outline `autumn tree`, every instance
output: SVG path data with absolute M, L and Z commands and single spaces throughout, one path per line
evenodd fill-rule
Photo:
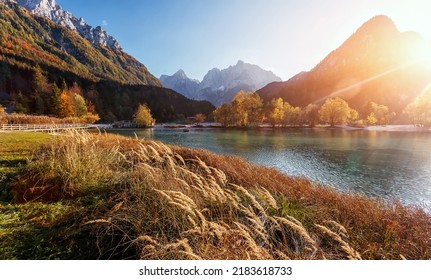
M 215 109 L 215 110 L 213 113 L 215 121 L 222 124 L 223 127 L 226 127 L 230 125 L 231 109 L 231 105 L 225 104 L 224 104 Z
M 373 125 L 377 124 L 378 121 L 375 115 L 373 114 L 375 113 L 372 113 L 368 115 L 366 119 L 366 123 L 369 125 Z
M 347 118 L 347 123 L 354 123 L 357 119 L 358 121 L 359 115 L 358 111 L 354 110 L 355 109 L 350 108 L 349 114 Z
M 278 98 L 276 99 L 272 99 L 269 106 L 268 119 L 272 126 L 275 127 L 275 125 L 280 124 L 282 123 L 284 116 L 284 102 L 282 98 Z
M 284 110 L 283 123 L 285 125 L 300 125 L 301 123 L 301 108 L 299 107 L 295 107 L 286 102 L 285 102 L 283 106 Z
M 252 125 L 256 125 L 263 121 L 263 103 L 259 95 L 251 92 L 239 91 L 234 98 L 231 105 L 227 105 L 227 107 L 224 107 L 220 112 L 226 113 L 228 114 L 225 119 L 227 126 L 235 126 L 246 127 Z
M 239 91 L 235 96 L 232 102 L 230 116 L 231 121 L 231 125 L 236 126 L 240 126 L 244 127 L 247 126 L 249 121 L 248 116 L 248 112 L 246 106 L 246 101 L 247 95 L 250 93 L 243 91 Z
M 338 97 L 335 98 L 328 99 L 321 108 L 319 112 L 320 119 L 324 122 L 329 123 L 332 127 L 336 125 L 344 124 L 348 121 L 354 120 L 358 116 L 357 112 L 349 107 L 348 103 L 344 100 Z
M 75 93 L 73 97 L 74 109 L 75 110 L 74 115 L 76 117 L 83 117 L 88 114 L 88 111 L 86 103 L 84 99 L 81 95 Z
M 263 102 L 259 95 L 255 93 L 247 92 L 243 91 L 239 91 L 234 98 L 231 104 L 224 104 L 216 109 L 213 113 L 215 120 L 220 123 L 225 127 L 230 126 L 244 127 L 257 125 L 263 121 L 264 117 L 263 106 Z
M 141 104 L 140 104 L 135 114 L 134 119 L 135 122 L 138 127 L 146 127 L 151 126 L 155 123 L 155 119 L 152 117 L 150 109 L 145 105 Z
M 248 121 L 246 125 L 250 125 L 255 126 L 261 123 L 262 123 L 264 115 L 263 112 L 263 102 L 259 95 L 257 93 L 253 93 L 249 92 L 245 96 L 243 107 L 247 114 L 247 121 Z
M 313 104 L 309 104 L 308 106 L 303 109 L 303 117 L 304 123 L 307 123 L 310 127 L 314 127 L 317 122 L 318 124 L 319 118 L 319 108 L 317 105 Z
M 373 102 L 370 102 L 367 107 L 368 107 L 367 113 L 368 113 L 366 118 L 369 125 L 380 124 L 380 125 L 384 125 L 388 124 L 395 115 L 395 113 L 389 111 L 389 110 L 388 106 L 382 105 L 377 104 Z
M 63 90 L 60 94 L 58 104 L 59 106 L 57 114 L 59 117 L 64 118 L 74 116 L 75 112 L 74 100 L 72 98 L 68 91 Z
M 88 124 L 92 124 L 100 120 L 100 118 L 98 114 L 90 113 L 90 112 L 88 113 L 84 116 L 81 118 L 84 122 Z
M 427 126 L 427 127 L 431 126 L 431 91 L 427 94 L 423 95 L 418 98 L 412 103 L 408 105 L 404 111 L 404 115 L 405 113 L 413 124 L 418 125 Z
M 197 123 L 201 123 L 205 122 L 206 118 L 207 117 L 203 114 L 197 114 L 195 117 L 196 124 Z

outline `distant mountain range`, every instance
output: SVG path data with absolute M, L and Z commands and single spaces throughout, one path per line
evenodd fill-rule
M 122 50 L 118 41 L 100 27 L 93 28 L 67 11 L 63 10 L 54 0 L 0 0 L 0 102 L 11 111 L 18 102 L 26 113 L 40 113 L 49 114 L 51 87 L 55 84 L 59 86 L 65 83 L 69 86 L 77 83 L 84 98 L 94 104 L 97 111 L 104 120 L 131 119 L 134 111 L 140 103 L 147 103 L 158 121 L 174 120 L 200 113 L 208 114 L 215 108 L 208 102 L 198 102 L 187 98 L 169 89 L 164 88 L 158 79 L 152 75 L 144 65 Z M 38 66 L 42 71 L 43 78 L 45 85 L 42 93 L 35 90 L 35 79 Z
M 209 71 L 205 76 L 201 82 L 197 80 L 188 78 L 184 71 L 180 70 L 171 76 L 163 75 L 159 78 L 163 85 L 180 93 L 191 99 L 200 100 L 206 100 L 217 106 L 222 104 L 231 102 L 236 93 L 241 90 L 251 91 L 253 92 L 270 83 L 276 81 L 281 81 L 281 79 L 271 72 L 263 69 L 256 65 L 246 63 L 241 60 L 235 65 L 222 70 L 215 68 Z
M 258 91 L 262 98 L 267 101 L 280 97 L 294 106 L 305 106 L 311 103 L 321 104 L 328 98 L 338 96 L 348 101 L 351 106 L 361 112 L 371 101 L 388 106 L 393 111 L 400 115 L 405 106 L 417 97 L 431 81 L 430 65 L 424 64 L 418 54 L 426 50 L 424 40 L 415 32 L 399 32 L 392 20 L 385 16 L 376 16 L 364 24 L 338 48 L 332 52 L 310 71 L 300 73 L 285 82 L 275 82 L 268 85 Z

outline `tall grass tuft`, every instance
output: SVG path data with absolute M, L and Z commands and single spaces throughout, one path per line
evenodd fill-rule
M 129 258 L 138 259 L 399 259 L 428 259 L 431 245 L 431 220 L 429 215 L 419 209 L 408 209 L 398 204 L 389 205 L 362 197 L 346 194 L 340 194 L 326 187 L 314 185 L 305 179 L 295 179 L 282 174 L 276 170 L 252 165 L 238 158 L 216 155 L 206 151 L 166 145 L 162 143 L 102 134 L 82 132 L 73 132 L 59 137 L 35 152 L 12 186 L 15 200 L 22 203 L 31 201 L 80 200 L 97 196 L 99 201 L 81 210 L 80 222 L 72 224 L 71 229 L 85 235 L 97 247 L 98 257 L 105 259 Z

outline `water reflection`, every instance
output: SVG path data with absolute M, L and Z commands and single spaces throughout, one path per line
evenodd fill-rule
M 425 206 L 431 209 L 431 134 L 422 132 L 386 132 L 355 130 L 305 129 L 279 130 L 230 130 L 212 129 L 196 130 L 192 129 L 187 133 L 179 130 L 157 127 L 153 129 L 130 131 L 112 131 L 134 137 L 135 133 L 140 138 L 160 140 L 166 142 L 196 148 L 204 148 L 217 153 L 238 155 L 252 162 L 276 168 L 290 175 L 310 178 L 312 180 L 331 185 L 342 191 L 351 191 L 360 192 L 370 196 L 391 199 L 398 199 L 407 204 L 413 204 Z

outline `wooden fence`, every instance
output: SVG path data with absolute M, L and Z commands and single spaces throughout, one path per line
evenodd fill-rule
M 94 126 L 86 124 L 0 124 L 0 131 L 54 131 L 72 129 L 86 129 Z

